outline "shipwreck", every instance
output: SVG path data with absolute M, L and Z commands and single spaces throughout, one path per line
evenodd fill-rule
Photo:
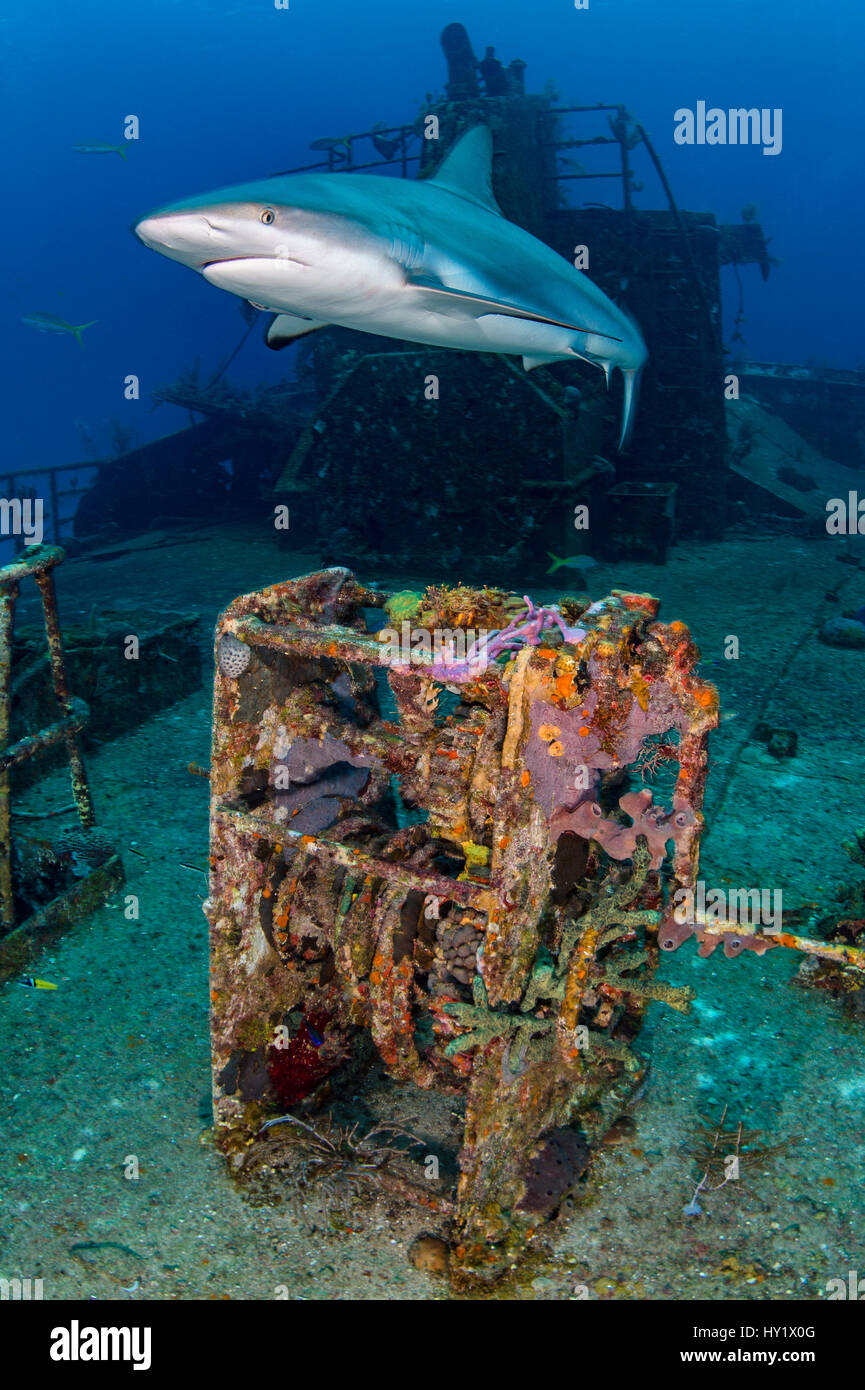
M 557 1209 L 586 1166 L 589 1152 L 641 1081 L 645 1065 L 632 1046 L 649 999 L 686 1010 L 691 993 L 654 979 L 660 951 L 682 937 L 672 917 L 672 894 L 696 881 L 709 730 L 717 723 L 717 693 L 696 674 L 697 651 L 682 623 L 659 623 L 656 599 L 623 591 L 591 605 L 570 599 L 545 607 L 497 589 L 444 588 L 391 596 L 363 587 L 347 569 L 330 569 L 239 598 L 224 612 L 216 633 L 211 809 L 210 920 L 214 1109 L 218 1142 L 239 1172 L 246 1153 L 283 1111 L 332 1093 L 345 1066 L 357 1088 L 356 1050 L 371 1036 L 379 1065 L 397 1081 L 456 1094 L 466 1109 L 456 1192 L 441 1194 L 415 1183 L 414 1199 L 448 1215 L 452 1276 L 457 1283 L 495 1278 Z M 408 658 L 376 616 L 439 637 L 440 652 Z M 646 770 L 670 766 L 669 797 L 656 803 Z M 462 655 L 455 634 L 480 627 L 488 634 Z

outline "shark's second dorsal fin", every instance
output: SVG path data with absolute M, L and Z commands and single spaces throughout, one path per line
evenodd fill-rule
M 492 137 L 489 127 L 478 124 L 465 133 L 447 154 L 439 168 L 429 181 L 500 216 L 504 215 L 496 202 L 492 186 Z

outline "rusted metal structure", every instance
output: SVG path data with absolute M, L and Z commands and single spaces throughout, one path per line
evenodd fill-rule
M 195 610 L 173 611 L 157 607 L 129 607 L 123 610 L 94 605 L 85 621 L 64 623 L 64 663 L 69 685 L 92 711 L 79 736 L 84 757 L 187 697 L 201 685 L 200 615 Z M 57 708 L 49 654 L 44 648 L 44 639 L 36 623 L 17 627 L 13 647 L 11 740 L 26 736 L 34 725 L 51 724 Z M 12 773 L 12 797 L 63 764 L 66 749 L 57 744 L 40 759 L 17 764 Z M 135 636 L 135 659 L 127 659 L 129 638 Z
M 431 176 L 458 137 L 477 122 L 490 126 L 494 143 L 493 183 L 496 200 L 506 216 L 573 262 L 576 254 L 596 285 L 635 315 L 649 350 L 632 450 L 620 456 L 614 444 L 618 405 L 592 376 L 555 365 L 532 374 L 535 390 L 549 399 L 550 408 L 538 434 L 496 458 L 497 487 L 486 517 L 511 535 L 506 516 L 491 516 L 503 498 L 525 495 L 524 479 L 544 480 L 545 491 L 531 493 L 530 525 L 520 529 L 520 552 L 509 569 L 534 578 L 549 551 L 566 543 L 570 499 L 592 504 L 593 534 L 600 548 L 643 558 L 644 546 L 629 547 L 616 496 L 593 484 L 589 494 L 582 475 L 598 455 L 620 485 L 654 483 L 677 490 L 676 519 L 681 531 L 714 539 L 724 530 L 728 473 L 724 408 L 724 356 L 721 303 L 721 264 L 758 261 L 765 274 L 768 265 L 765 239 L 757 223 L 720 227 L 713 214 L 680 211 L 648 134 L 620 104 L 555 106 L 547 95 L 500 95 L 470 95 L 429 105 L 437 136 L 420 139 L 420 178 Z M 344 330 L 330 330 L 311 347 L 322 405 L 287 463 L 276 489 L 310 531 L 342 532 L 347 563 L 382 568 L 391 555 L 358 520 L 351 502 L 358 489 L 375 494 L 380 479 L 392 473 L 395 441 L 420 479 L 432 468 L 438 478 L 435 549 L 460 553 L 450 562 L 469 578 L 496 577 L 488 550 L 463 546 L 460 534 L 465 485 L 497 450 L 497 415 L 519 411 L 526 392 L 502 361 L 453 353 L 450 372 L 440 353 L 378 343 L 373 351 Z M 420 565 L 428 550 L 430 521 L 424 508 L 398 529 L 399 567 Z M 660 180 L 663 210 L 643 210 L 635 206 L 637 161 L 652 182 Z M 315 477 L 328 477 L 326 516 L 299 494 Z M 557 413 L 572 415 L 566 448 L 547 442 Z M 377 166 L 352 163 L 353 137 L 345 137 L 339 162 L 321 166 L 334 170 Z M 465 392 L 496 407 L 482 418 L 461 405 Z M 567 191 L 576 187 L 605 201 L 575 208 L 567 199 Z M 444 411 L 422 393 L 429 373 L 437 379 Z M 446 379 L 458 376 L 456 393 Z
M 590 606 L 570 599 L 544 609 L 503 590 L 456 588 L 388 596 L 364 587 L 346 569 L 330 569 L 241 597 L 224 612 L 217 627 L 212 761 L 210 921 L 214 1106 L 219 1144 L 236 1163 L 275 1113 L 317 1103 L 334 1086 L 360 1035 L 369 1034 L 390 1077 L 463 1095 L 466 1117 L 450 1236 L 453 1278 L 464 1283 L 497 1277 L 565 1198 L 596 1143 L 639 1083 L 645 1066 L 632 1047 L 648 999 L 686 1010 L 691 994 L 653 979 L 662 939 L 672 926 L 673 893 L 696 883 L 708 733 L 717 721 L 717 694 L 694 670 L 698 654 L 684 625 L 657 622 L 657 600 L 620 591 Z M 646 782 L 656 775 L 666 783 L 662 805 Z M 392 627 L 373 631 L 383 609 Z
M 92 461 L 43 467 L 17 468 L 13 466 L 0 471 L 0 496 L 7 498 L 24 498 L 44 495 L 43 534 L 56 544 L 73 536 L 75 513 L 79 500 L 90 492 L 97 469 Z
M 94 813 L 79 736 L 88 718 L 88 707 L 69 693 L 54 581 L 54 568 L 64 559 L 64 550 L 53 546 L 36 546 L 25 549 L 15 561 L 0 570 L 0 773 L 0 980 L 27 963 L 63 925 L 92 910 L 122 878 L 122 867 L 117 854 L 103 854 L 91 873 L 76 875 L 80 880 L 22 923 L 18 924 L 13 881 L 13 839 L 11 825 L 10 770 L 16 765 L 60 743 L 65 744 L 74 799 L 83 833 L 93 831 Z M 21 581 L 33 577 L 41 594 L 53 685 L 59 718 L 54 723 L 9 744 L 11 693 L 11 654 L 15 607 Z

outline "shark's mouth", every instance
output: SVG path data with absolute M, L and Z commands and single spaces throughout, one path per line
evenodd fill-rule
M 234 264 L 264 264 L 269 265 L 280 264 L 308 266 L 310 264 L 293 256 L 275 255 L 270 257 L 262 256 L 252 256 L 218 257 L 202 262 L 198 268 L 202 272 L 214 266 Z
M 262 258 L 253 258 L 242 256 L 236 257 L 220 257 L 202 262 L 199 266 L 199 270 L 203 272 L 211 267 L 248 261 L 252 259 L 264 259 Z M 276 257 L 271 259 L 277 259 Z

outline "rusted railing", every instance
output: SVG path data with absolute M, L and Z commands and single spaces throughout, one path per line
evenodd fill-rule
M 412 125 L 400 125 L 392 127 L 378 127 L 374 129 L 341 137 L 328 142 L 322 141 L 316 143 L 326 148 L 326 159 L 285 170 L 277 171 L 274 177 L 298 173 L 324 170 L 330 172 L 355 172 L 376 168 L 399 166 L 402 177 L 409 177 L 408 165 L 420 162 L 420 153 L 409 153 L 409 142 L 419 138 Z M 396 148 L 391 155 L 379 153 L 379 157 L 359 163 L 355 161 L 355 144 L 366 140 L 370 141 L 376 150 L 375 140 L 395 144 Z M 397 137 L 393 142 L 388 137 Z
M 70 537 L 75 512 L 68 516 L 61 516 L 62 503 L 67 499 L 85 495 L 92 487 L 92 479 L 84 485 L 78 486 L 78 475 L 86 475 L 98 467 L 97 463 L 82 462 L 40 468 L 10 469 L 0 472 L 0 496 L 7 499 L 33 497 L 38 490 L 46 490 L 47 496 L 42 500 L 48 504 L 44 517 L 42 539 L 55 544 Z M 7 536 L 2 538 L 19 541 L 18 549 L 23 550 L 28 543 L 26 537 Z M 35 479 L 45 480 L 47 487 L 37 489 Z M 64 485 L 64 480 L 72 475 L 70 485 Z
M 0 914 L 2 931 L 9 932 L 15 925 L 15 910 L 13 894 L 10 777 L 11 767 L 62 740 L 66 745 L 73 793 L 81 824 L 86 830 L 94 824 L 94 813 L 79 738 L 80 732 L 89 717 L 86 705 L 70 696 L 66 674 L 54 583 L 53 569 L 66 555 L 59 547 L 39 546 L 28 549 L 13 563 L 0 568 L 0 751 Z M 53 685 L 60 718 L 56 723 L 23 738 L 13 745 L 9 745 L 11 702 L 12 639 L 15 606 L 21 580 L 30 577 L 34 579 L 41 593 Z
M 410 166 L 421 162 L 421 153 L 409 153 L 410 142 L 420 140 L 417 131 L 410 124 L 390 127 L 379 127 L 333 139 L 316 142 L 325 152 L 325 157 L 317 161 L 276 172 L 275 177 L 308 172 L 353 172 L 398 167 L 402 177 L 410 177 Z M 610 134 L 544 141 L 544 148 L 559 151 L 596 146 L 617 146 L 619 151 L 619 167 L 612 171 L 557 172 L 547 176 L 547 182 L 556 183 L 574 180 L 615 179 L 622 182 L 624 207 L 630 210 L 632 193 L 640 186 L 634 184 L 628 155 L 633 142 L 627 110 L 622 104 L 598 104 L 551 108 L 544 116 L 549 121 L 563 116 L 608 113 Z M 380 157 L 358 161 L 356 147 L 364 141 L 370 141 Z M 393 153 L 380 152 L 376 141 L 394 145 Z
M 632 193 L 640 187 L 633 182 L 629 158 L 629 152 L 633 143 L 629 119 L 626 108 L 620 104 L 599 104 L 551 108 L 545 115 L 546 122 L 553 122 L 564 116 L 592 114 L 600 112 L 608 113 L 609 134 L 544 141 L 544 148 L 558 152 L 596 146 L 617 146 L 619 150 L 619 167 L 614 170 L 567 172 L 558 171 L 547 176 L 547 182 L 556 184 L 573 180 L 617 179 L 622 183 L 624 209 L 630 211 L 632 204 Z

